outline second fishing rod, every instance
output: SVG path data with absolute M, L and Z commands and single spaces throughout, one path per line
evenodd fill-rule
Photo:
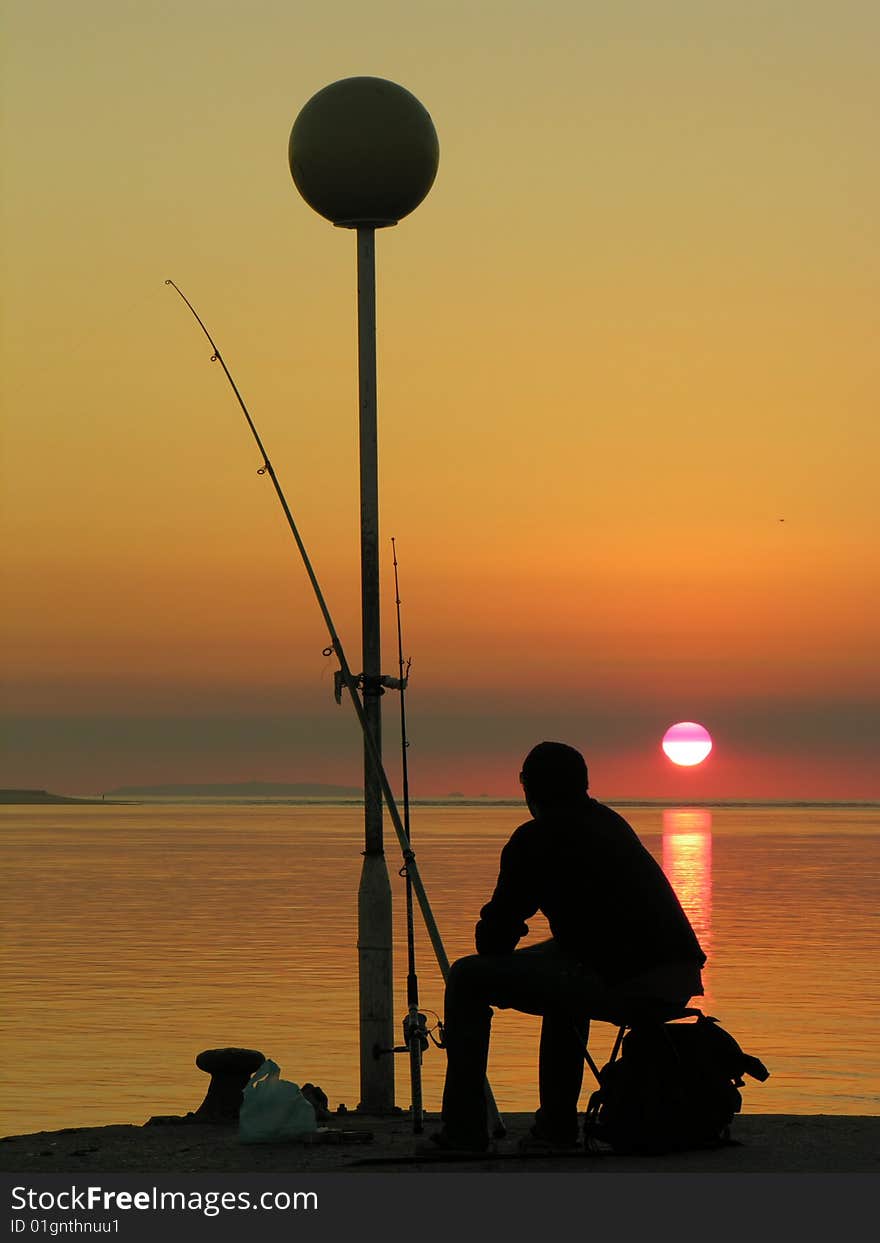
M 405 881 L 405 895 L 407 950 L 407 1016 L 404 1026 L 404 1043 L 409 1055 L 413 1130 L 417 1134 L 423 1131 L 423 1107 L 421 1073 L 422 1055 L 428 1043 L 425 1019 L 419 1008 L 419 989 L 415 955 L 415 937 L 412 881 L 406 861 L 402 870 Z M 409 746 L 406 715 L 406 699 L 411 661 L 404 662 L 397 552 L 396 541 L 392 539 L 398 650 L 402 796 L 405 833 L 411 844 L 408 752 Z
M 340 665 L 339 676 L 342 685 L 348 693 L 359 722 L 365 745 L 381 789 L 403 856 L 407 876 L 410 880 L 444 981 L 448 978 L 450 964 L 416 862 L 409 838 L 403 823 L 359 694 L 357 679 L 352 673 L 340 639 L 319 583 L 282 488 L 245 402 L 213 338 L 192 304 L 173 280 L 167 279 L 165 284 L 174 288 L 200 326 L 213 351 L 211 361 L 218 361 L 234 393 L 263 460 L 257 473 L 268 475 L 292 533 L 330 637 L 331 647 Z M 487 1081 L 486 1097 L 492 1132 L 498 1137 L 506 1131 Z

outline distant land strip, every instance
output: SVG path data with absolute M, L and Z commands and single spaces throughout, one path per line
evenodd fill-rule
M 359 787 L 318 783 L 275 783 L 253 781 L 241 783 L 196 783 L 130 786 L 125 786 L 106 791 L 108 796 L 129 797 L 133 796 L 237 798 L 256 797 L 327 798 L 363 798 L 363 790 Z
M 57 795 L 44 790 L 36 789 L 0 789 L 0 804 L 14 805 L 75 804 L 102 804 L 103 799 Z
M 267 783 L 254 781 L 245 783 L 144 785 L 117 787 L 98 796 L 76 796 L 58 795 L 42 789 L 0 788 L 0 805 L 39 805 L 83 804 L 114 806 L 131 798 L 238 800 L 319 800 L 342 803 L 362 802 L 364 792 L 360 787 L 317 783 Z M 677 801 L 673 799 L 642 799 L 606 796 L 599 800 L 614 807 L 633 808 L 755 809 L 792 808 L 812 808 L 873 809 L 880 806 L 878 800 L 846 800 L 744 799 Z M 522 798 L 505 798 L 486 795 L 472 796 L 455 793 L 411 798 L 413 806 L 522 807 Z

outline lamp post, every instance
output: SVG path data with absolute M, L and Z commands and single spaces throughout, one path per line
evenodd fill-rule
M 357 230 L 357 251 L 360 501 L 361 511 L 362 687 L 365 718 L 381 757 L 381 688 L 375 278 L 375 230 L 396 224 L 419 205 L 433 185 L 439 161 L 439 144 L 431 118 L 421 103 L 402 86 L 376 77 L 354 77 L 335 82 L 315 94 L 299 112 L 290 135 L 289 164 L 295 185 L 310 207 L 337 226 Z M 378 1115 L 394 1109 L 394 1058 L 376 1055 L 375 1049 L 389 1049 L 394 1043 L 391 893 L 383 846 L 382 788 L 379 775 L 365 745 L 364 756 L 365 849 L 358 898 L 358 941 L 360 1041 L 360 1111 Z

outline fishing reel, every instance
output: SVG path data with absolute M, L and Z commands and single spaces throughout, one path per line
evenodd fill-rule
M 418 1046 L 419 1061 L 432 1042 L 437 1048 L 445 1048 L 443 1024 L 437 1015 L 434 1027 L 428 1028 L 426 1014 L 419 1011 L 416 1018 L 407 1012 L 402 1021 L 403 1044 L 389 1048 L 383 1048 L 377 1044 L 373 1047 L 373 1055 L 376 1059 L 386 1054 L 411 1053 L 414 1044 Z M 435 1027 L 438 1034 L 434 1035 Z
M 403 1018 L 402 1025 L 404 1046 L 402 1051 L 410 1051 L 412 1042 L 417 1042 L 420 1058 L 428 1047 L 429 1041 L 425 1014 L 418 1011 L 415 1016 L 408 1014 Z
M 402 679 L 383 675 L 379 677 L 369 676 L 362 673 L 354 676 L 352 680 L 355 688 L 366 694 L 383 695 L 386 689 L 404 691 L 408 684 L 408 677 Z M 346 687 L 345 675 L 341 669 L 334 672 L 334 698 L 337 705 L 341 704 L 344 691 Z M 331 655 L 333 648 L 324 650 L 324 655 Z

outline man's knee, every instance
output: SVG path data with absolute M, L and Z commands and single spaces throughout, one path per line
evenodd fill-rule
M 474 954 L 459 958 L 451 965 L 446 982 L 447 994 L 451 991 L 455 993 L 472 991 L 481 974 L 480 955 Z
M 465 1009 L 469 1012 L 485 1008 L 488 1012 L 491 1005 L 496 1003 L 498 990 L 497 967 L 490 958 L 476 954 L 463 957 L 455 961 L 450 968 L 446 984 L 446 994 L 445 1001 L 447 1014 Z

